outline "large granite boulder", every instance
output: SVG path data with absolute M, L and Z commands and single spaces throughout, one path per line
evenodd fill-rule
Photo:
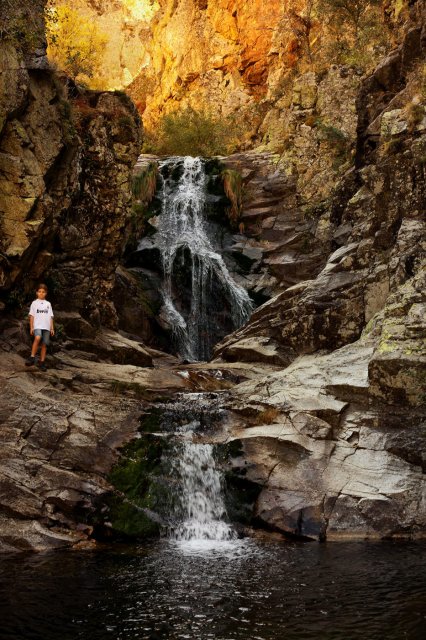
M 253 514 L 260 524 L 277 530 L 291 537 L 322 540 L 423 536 L 426 526 L 424 460 L 426 415 L 425 403 L 418 386 L 419 366 L 425 371 L 424 352 L 414 372 L 399 369 L 396 376 L 390 367 L 380 381 L 382 392 L 378 393 L 376 379 L 369 380 L 369 372 L 380 355 L 380 342 L 367 335 L 362 340 L 325 355 L 302 356 L 286 369 L 239 385 L 234 390 L 232 408 L 243 415 L 234 425 L 230 437 L 240 442 L 241 450 L 234 462 L 234 473 L 262 487 Z M 401 373 L 406 384 L 404 393 L 413 403 L 409 416 L 410 425 L 406 425 L 407 409 L 401 401 Z M 263 415 L 273 417 L 267 424 L 259 424 Z M 255 418 L 246 417 L 250 407 Z

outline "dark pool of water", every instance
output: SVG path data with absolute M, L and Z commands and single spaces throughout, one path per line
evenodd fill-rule
M 426 545 L 382 543 L 290 544 L 235 541 L 210 548 L 196 545 L 180 546 L 164 541 L 146 548 L 123 548 L 108 552 L 54 552 L 46 554 L 5 556 L 0 561 L 0 640 L 138 639 L 239 640 L 308 640 L 313 639 L 376 640 L 425 639 L 426 632 Z

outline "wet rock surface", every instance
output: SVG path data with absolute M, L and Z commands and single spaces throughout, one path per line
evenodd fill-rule
M 17 344 L 16 337 L 3 336 L 0 342 L 2 397 L 0 423 L 2 438 L 0 473 L 0 551 L 33 550 L 70 546 L 96 537 L 94 530 L 99 512 L 115 488 L 105 478 L 120 457 L 119 448 L 137 435 L 140 417 L 145 403 L 159 396 L 165 397 L 188 386 L 185 378 L 169 368 L 155 369 L 140 366 L 138 343 L 132 343 L 137 359 L 129 349 L 129 341 L 109 330 L 98 339 L 109 348 L 99 354 L 95 362 L 76 340 L 72 349 L 63 350 L 48 358 L 48 372 L 41 372 L 36 367 L 26 368 L 23 358 L 16 353 L 21 345 L 28 352 L 29 346 Z M 143 351 L 144 357 L 152 364 L 152 356 Z
M 4 197 L 0 264 L 2 300 L 0 355 L 2 384 L 0 494 L 0 548 L 33 550 L 87 543 L 108 535 L 107 498 L 117 494 L 107 476 L 122 456 L 120 446 L 138 437 L 139 417 L 146 408 L 181 391 L 226 391 L 222 400 L 227 412 L 221 427 L 204 434 L 210 441 L 230 447 L 228 469 L 235 487 L 251 487 L 253 499 L 249 521 L 292 537 L 317 540 L 349 538 L 418 537 L 425 535 L 425 309 L 425 104 L 415 79 L 424 46 L 424 23 L 419 9 L 417 24 L 407 30 L 405 41 L 365 79 L 352 69 L 332 68 L 322 78 L 308 72 L 295 79 L 290 101 L 279 105 L 264 122 L 264 136 L 285 122 L 291 133 L 290 146 L 278 154 L 269 147 L 220 159 L 226 166 L 239 172 L 245 185 L 238 234 L 213 215 L 208 223 L 220 237 L 224 259 L 232 274 L 260 306 L 246 325 L 217 346 L 214 362 L 184 365 L 154 348 L 170 348 L 170 339 L 160 313 L 160 268 L 151 240 L 123 266 L 119 264 L 130 230 L 130 180 L 139 147 L 139 124 L 132 105 L 121 95 L 82 92 L 72 106 L 79 115 L 76 124 L 64 111 L 68 102 L 40 55 L 30 65 L 10 43 L 1 43 L 3 70 L 0 81 L 10 88 L 0 102 L 0 188 Z M 23 366 L 30 346 L 26 327 L 14 316 L 27 313 L 21 302 L 39 277 L 50 277 L 60 338 L 52 347 L 47 374 Z M 336 167 L 333 150 L 309 117 L 324 114 L 347 135 L 347 155 Z M 240 67 L 246 82 L 265 73 L 260 64 L 251 59 Z M 213 62 L 223 78 L 235 63 L 225 59 Z M 342 107 L 331 98 L 340 92 L 347 97 Z M 189 67 L 186 82 L 197 82 Z M 248 96 L 237 85 L 232 95 Z M 188 297 L 189 283 L 183 279 L 183 293 Z
M 235 463 L 238 474 L 262 487 L 254 512 L 259 522 L 289 535 L 314 539 L 370 538 L 423 536 L 426 524 L 424 462 L 417 452 L 424 449 L 425 411 L 418 403 L 410 410 L 398 403 L 384 403 L 377 399 L 368 369 L 369 362 L 374 361 L 374 343 L 366 339 L 360 344 L 349 345 L 326 355 L 301 356 L 285 370 L 240 385 L 234 389 L 234 407 L 244 415 L 230 431 L 230 438 L 241 441 L 242 450 Z M 269 417 L 268 423 L 262 424 L 262 416 Z M 246 414 L 251 406 L 252 416 Z
M 387 59 L 372 75 L 364 79 L 356 102 L 359 117 L 357 135 L 358 165 L 345 173 L 336 184 L 330 200 L 317 209 L 314 245 L 324 251 L 305 278 L 302 269 L 294 270 L 302 277 L 296 282 L 288 283 L 286 273 L 274 274 L 284 289 L 255 311 L 247 325 L 226 339 L 216 348 L 216 365 L 225 360 L 265 361 L 264 346 L 272 344 L 288 368 L 234 388 L 234 409 L 242 416 L 229 437 L 242 440 L 242 452 L 236 460 L 237 472 L 263 487 L 254 510 L 259 522 L 289 535 L 314 539 L 336 539 L 351 537 L 425 536 L 425 489 L 423 452 L 426 415 L 424 388 L 426 368 L 425 285 L 425 193 L 424 166 L 417 160 L 425 143 L 422 117 L 408 125 L 410 97 L 416 89 L 403 67 Z M 264 213 L 258 210 L 253 220 L 261 228 Z M 386 70 L 387 93 L 377 79 Z M 408 46 L 407 40 L 394 55 L 401 57 Z M 409 42 L 420 36 L 418 31 L 406 34 Z M 371 123 L 381 118 L 381 128 Z

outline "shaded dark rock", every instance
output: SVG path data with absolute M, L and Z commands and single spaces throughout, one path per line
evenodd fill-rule
M 58 329 L 58 324 L 63 325 L 63 329 L 66 336 L 72 339 L 91 339 L 95 337 L 96 332 L 96 328 L 91 325 L 90 323 L 83 319 L 78 312 L 55 311 L 55 322 Z

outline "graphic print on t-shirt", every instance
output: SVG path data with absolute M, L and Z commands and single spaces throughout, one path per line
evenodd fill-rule
M 50 330 L 50 321 L 53 316 L 53 312 L 51 304 L 46 300 L 35 299 L 32 303 L 30 308 L 29 315 L 34 316 L 34 329 L 39 329 Z

